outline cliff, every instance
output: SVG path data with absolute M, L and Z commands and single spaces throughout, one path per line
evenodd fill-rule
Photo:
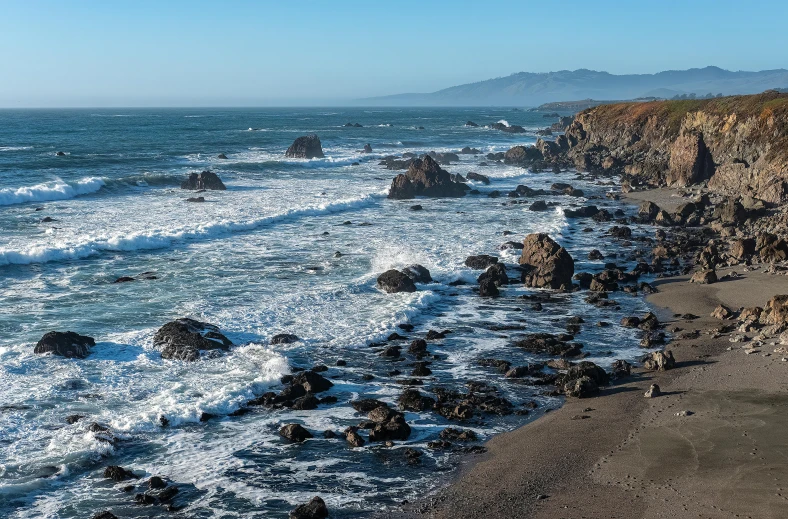
M 630 186 L 672 186 L 683 187 L 705 181 L 710 189 L 726 195 L 749 195 L 771 203 L 788 202 L 788 94 L 768 91 L 761 94 L 701 100 L 665 101 L 600 105 L 579 113 L 566 132 L 567 150 L 560 159 L 573 162 L 580 170 L 622 173 Z

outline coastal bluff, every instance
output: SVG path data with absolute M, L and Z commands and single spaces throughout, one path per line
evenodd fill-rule
M 624 189 L 663 187 L 685 187 L 707 181 L 709 189 L 724 195 L 748 195 L 768 203 L 779 204 L 788 200 L 788 94 L 768 90 L 762 94 L 699 100 L 682 100 L 602 105 L 579 112 L 566 131 L 555 143 L 543 143 L 541 148 L 560 148 L 554 160 L 565 161 L 583 171 L 616 173 L 624 175 Z

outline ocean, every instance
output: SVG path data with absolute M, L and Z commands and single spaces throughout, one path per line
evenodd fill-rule
M 469 254 L 494 254 L 508 264 L 517 264 L 519 250 L 499 248 L 532 232 L 547 232 L 574 255 L 577 271 L 600 272 L 606 261 L 586 259 L 595 247 L 623 264 L 633 249 L 614 250 L 598 236 L 614 224 L 567 218 L 563 209 L 591 200 L 600 207 L 621 207 L 604 195 L 612 186 L 573 172 L 535 172 L 487 160 L 484 155 L 537 141 L 535 131 L 554 122 L 541 114 L 507 109 L 108 109 L 0 111 L 0 516 L 14 518 L 85 518 L 106 509 L 121 517 L 282 517 L 297 504 L 320 494 L 336 518 L 365 516 L 426 495 L 456 467 L 460 454 L 425 447 L 447 426 L 474 430 L 481 440 L 525 423 L 561 403 L 542 387 L 507 378 L 477 361 L 482 358 L 506 359 L 516 365 L 544 360 L 510 346 L 517 333 L 564 332 L 568 316 L 581 316 L 586 323 L 577 337 L 591 360 L 607 368 L 615 358 L 635 359 L 641 352 L 636 331 L 618 326 L 621 316 L 648 311 L 641 298 L 616 293 L 621 309 L 594 307 L 583 302 L 583 294 L 554 294 L 540 312 L 522 296 L 539 292 L 514 283 L 502 289 L 503 298 L 481 299 L 474 289 L 479 272 L 463 265 Z M 431 329 L 452 331 L 445 339 L 430 344 L 432 373 L 418 388 L 427 393 L 434 387 L 464 389 L 469 381 L 488 381 L 519 408 L 533 401 L 539 406 L 530 412 L 483 416 L 458 425 L 430 412 L 405 414 L 413 432 L 407 442 L 351 449 L 343 437 L 324 439 L 324 430 L 341 431 L 364 420 L 347 402 L 364 396 L 396 404 L 410 365 L 379 356 L 373 346 L 396 332 L 415 340 Z M 473 170 L 489 177 L 492 183 L 468 182 L 481 193 L 457 199 L 388 200 L 386 194 L 396 172 L 379 165 L 382 156 L 406 153 L 457 152 L 466 145 L 481 151 L 443 169 L 464 175 Z M 237 346 L 194 362 L 164 360 L 151 339 L 159 326 L 184 316 L 215 324 Z M 244 403 L 267 391 L 281 389 L 280 377 L 316 365 L 326 365 L 337 402 L 308 411 L 257 407 L 239 416 Z M 174 512 L 134 503 L 134 494 L 101 476 L 106 465 L 121 465 L 143 477 L 161 475 L 179 486 Z M 33 354 L 34 344 L 49 330 L 70 330 L 96 338 L 92 353 L 83 360 Z M 376 288 L 376 277 L 386 270 L 416 263 L 427 267 L 435 281 L 411 293 L 385 294 Z M 545 212 L 528 211 L 528 204 L 510 204 L 505 194 L 520 184 L 544 189 L 563 181 L 583 190 L 585 198 L 548 195 L 555 205 Z M 186 203 L 195 192 L 179 189 L 189 172 L 217 172 L 228 190 L 203 192 L 205 203 Z M 325 159 L 285 159 L 284 152 L 297 136 L 318 133 Z M 289 444 L 278 436 L 280 426 L 300 422 L 316 436 L 303 444 Z M 521 125 L 528 133 L 512 134 L 483 127 L 498 121 Z M 292 333 L 301 341 L 270 346 L 271 336 Z M 408 462 L 406 447 L 424 452 L 417 463 Z M 89 426 L 93 422 L 109 427 L 112 441 Z M 112 283 L 121 276 L 137 277 L 134 282 Z M 86 417 L 70 425 L 65 419 L 72 414 Z M 485 196 L 494 189 L 505 193 L 500 199 Z M 397 327 L 402 322 L 415 326 L 413 333 Z

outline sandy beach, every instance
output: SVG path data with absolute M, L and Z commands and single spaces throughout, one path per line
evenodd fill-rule
M 470 462 L 447 489 L 410 507 L 404 516 L 446 518 L 525 517 L 550 519 L 635 518 L 776 518 L 788 516 L 788 440 L 784 434 L 788 421 L 788 352 L 776 337 L 758 341 L 735 342 L 737 320 L 720 320 L 710 315 L 720 303 L 735 311 L 754 306 L 764 307 L 773 295 L 788 294 L 788 276 L 763 272 L 768 265 L 740 266 L 716 270 L 721 281 L 707 285 L 691 284 L 688 276 L 659 279 L 654 284 L 660 292 L 647 297 L 672 339 L 664 349 L 673 351 L 677 367 L 665 372 L 648 372 L 638 366 L 630 377 L 604 388 L 598 398 L 570 399 L 559 409 L 512 432 L 495 437 L 487 443 L 488 451 L 484 457 Z M 630 199 L 658 201 L 661 206 L 682 201 L 668 189 L 638 194 Z M 663 395 L 652 399 L 643 397 L 652 384 L 658 384 Z M 757 332 L 743 334 L 751 339 Z

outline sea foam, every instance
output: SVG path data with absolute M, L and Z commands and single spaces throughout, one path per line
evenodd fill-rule
M 68 183 L 59 179 L 54 181 L 35 185 L 16 188 L 8 188 L 0 189 L 0 206 L 4 206 L 32 202 L 41 202 L 70 199 L 82 195 L 94 193 L 100 190 L 105 184 L 103 179 L 96 177 L 88 177 L 72 183 Z

